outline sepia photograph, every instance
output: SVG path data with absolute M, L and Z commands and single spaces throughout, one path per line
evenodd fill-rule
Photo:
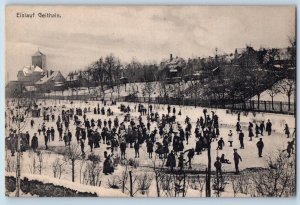
M 68 6 L 6 5 L 5 12 L 5 144 L 5 197 L 100 197 L 171 198 L 178 197 L 211 198 L 228 197 L 233 198 L 296 197 L 296 6 L 170 6 Z

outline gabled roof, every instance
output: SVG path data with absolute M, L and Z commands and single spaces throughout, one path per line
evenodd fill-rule
M 38 81 L 37 80 L 36 84 L 41 85 L 50 81 L 51 80 L 57 82 L 63 82 L 64 80 L 64 78 L 60 72 L 61 71 L 54 71 L 51 75 L 47 77 L 47 75 L 46 75 Z
M 38 50 L 38 51 L 33 54 L 32 56 L 45 56 L 43 53 Z
M 23 68 L 23 72 L 24 76 L 28 76 L 33 72 L 33 68 L 35 67 L 31 66 L 26 66 L 24 67 Z
M 36 66 L 34 70 L 34 72 L 44 72 L 44 70 L 38 66 Z

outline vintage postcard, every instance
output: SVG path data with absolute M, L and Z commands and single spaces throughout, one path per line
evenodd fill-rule
M 36 6 L 6 5 L 5 21 L 5 184 L 6 196 L 15 197 L 294 197 L 296 188 L 296 97 L 295 93 L 296 85 L 296 11 L 294 6 Z

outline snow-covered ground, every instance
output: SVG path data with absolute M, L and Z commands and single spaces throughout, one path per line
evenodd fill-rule
M 241 122 L 242 128 L 245 134 L 245 149 L 239 149 L 239 144 L 238 135 L 235 131 L 235 125 L 237 121 L 237 114 L 229 114 L 226 110 L 218 109 L 208 109 L 208 115 L 213 111 L 219 116 L 220 130 L 220 137 L 223 137 L 225 144 L 224 150 L 217 150 L 217 142 L 212 143 L 212 161 L 223 153 L 228 160 L 233 161 L 233 148 L 237 148 L 243 160 L 240 164 L 240 170 L 252 167 L 266 167 L 265 161 L 267 157 L 277 151 L 286 149 L 287 143 L 292 139 L 287 139 L 284 133 L 284 126 L 286 122 L 289 126 L 292 134 L 295 126 L 295 120 L 294 116 L 290 115 L 263 113 L 256 113 L 255 117 L 251 112 L 246 115 L 241 114 Z M 39 148 L 44 154 L 44 161 L 42 175 L 35 174 L 33 177 L 39 178 L 50 177 L 46 180 L 52 180 L 53 176 L 52 164 L 58 155 L 62 158 L 62 154 L 64 149 L 64 142 L 58 140 L 58 134 L 56 130 L 55 140 L 48 144 L 50 150 L 45 151 L 44 141 L 44 137 L 38 134 L 39 142 Z M 253 138 L 253 141 L 249 141 L 248 137 L 247 127 L 249 122 L 259 122 L 263 120 L 266 122 L 269 118 L 272 123 L 273 132 L 271 136 L 266 135 L 262 136 L 265 145 L 262 158 L 258 157 L 256 145 L 258 138 Z M 203 116 L 203 108 L 188 106 L 183 107 L 175 106 L 177 114 L 180 109 L 183 115 L 176 117 L 176 121 L 180 122 L 185 128 L 184 121 L 187 115 L 191 118 L 192 126 L 192 136 L 189 141 L 189 145 L 184 144 L 184 150 L 195 147 L 195 137 L 193 133 L 197 119 Z M 56 115 L 61 112 L 63 106 L 67 109 L 73 107 L 90 108 L 91 111 L 97 106 L 98 102 L 83 102 L 73 101 L 73 104 L 67 101 L 46 101 L 42 100 L 37 103 L 43 106 L 52 106 L 55 110 Z M 148 158 L 146 151 L 146 146 L 144 142 L 140 150 L 140 157 L 134 160 L 141 166 L 132 170 L 133 175 L 140 175 L 144 173 L 154 174 L 152 168 L 154 161 Z M 112 175 L 105 175 L 101 173 L 101 187 L 94 188 L 99 190 L 101 196 L 115 196 L 116 192 L 110 192 L 108 181 L 121 176 L 125 166 L 118 165 Z M 80 161 L 77 161 L 75 168 L 75 183 L 71 183 L 71 167 L 70 163 L 66 163 L 60 182 L 69 186 L 78 186 L 80 183 Z M 32 174 L 32 166 L 33 156 L 32 151 L 28 151 L 22 154 L 21 163 L 21 174 L 24 175 Z M 119 109 L 120 103 L 116 105 L 109 105 L 115 115 L 109 117 L 101 115 L 95 115 L 93 112 L 87 112 L 87 118 L 96 120 L 100 118 L 102 120 L 111 118 L 112 120 L 117 116 L 122 122 L 124 115 Z M 193 169 L 205 171 L 207 163 L 207 155 L 205 150 L 201 155 L 195 155 L 192 162 Z M 43 123 L 43 118 L 34 118 L 35 124 L 31 130 L 29 121 L 22 131 L 24 132 L 28 131 L 31 137 L 35 133 L 37 133 L 38 125 Z M 100 148 L 94 149 L 94 154 L 99 155 L 102 160 L 101 167 L 103 162 L 103 152 L 107 150 L 107 145 L 101 143 Z M 167 113 L 167 105 L 153 105 L 155 111 L 162 115 Z M 134 111 L 135 103 L 122 103 L 130 106 L 133 111 L 130 117 L 137 119 L 140 113 Z M 230 129 L 233 131 L 233 147 L 229 147 L 227 140 L 227 135 Z M 148 195 L 151 197 L 156 197 L 155 183 L 153 179 Z M 223 164 L 222 171 L 234 171 L 234 163 L 230 164 Z M 196 197 L 200 196 L 199 191 L 189 189 L 186 196 Z M 134 158 L 134 149 L 128 146 L 126 150 L 127 158 Z M 75 130 L 75 126 L 71 120 L 70 129 L 73 134 L 72 143 L 76 144 Z M 227 189 L 222 196 L 234 196 L 229 185 Z M 85 145 L 86 157 L 90 154 L 89 147 L 86 140 Z M 56 127 L 55 122 L 46 122 L 47 127 Z M 158 126 L 156 123 L 151 123 L 151 130 Z M 161 160 L 157 159 L 155 163 L 161 163 Z M 143 121 L 146 122 L 146 116 L 143 116 Z M 138 192 L 136 196 L 147 196 L 142 195 Z M 103 105 L 99 101 L 100 109 Z M 157 141 L 163 141 L 159 137 Z M 7 157 L 11 153 L 7 151 Z M 14 157 L 9 157 L 13 160 Z

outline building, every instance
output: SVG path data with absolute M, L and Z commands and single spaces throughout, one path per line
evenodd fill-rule
M 161 63 L 161 70 L 163 71 L 163 75 L 167 76 L 166 77 L 166 81 L 170 83 L 175 83 L 181 81 L 181 80 L 183 76 L 183 70 L 186 66 L 186 64 L 183 58 L 177 57 L 177 55 L 174 59 L 172 54 L 170 54 L 170 58 L 164 62 Z
M 32 61 L 32 65 L 23 67 L 22 69 L 18 71 L 17 78 L 19 79 L 16 81 L 11 81 L 7 84 L 5 88 L 6 96 L 12 97 L 21 94 L 32 94 L 38 92 L 42 92 L 52 90 L 60 90 L 64 88 L 65 79 L 59 71 L 55 72 L 51 70 L 47 70 L 46 65 L 46 55 L 42 53 L 39 49 L 38 51 L 34 53 L 31 57 Z
M 46 55 L 45 55 L 39 50 L 33 54 L 32 57 L 32 64 L 35 68 L 37 66 L 39 67 L 45 71 L 47 70 L 46 67 Z
M 51 91 L 52 90 L 62 90 L 64 89 L 65 79 L 61 73 L 60 71 L 47 71 L 46 75 L 38 81 L 35 84 L 36 87 L 38 91 L 47 92 Z
M 18 81 L 26 83 L 33 84 L 39 80 L 45 75 L 45 71 L 38 66 L 24 66 L 22 70 L 18 71 L 17 77 L 18 79 Z

